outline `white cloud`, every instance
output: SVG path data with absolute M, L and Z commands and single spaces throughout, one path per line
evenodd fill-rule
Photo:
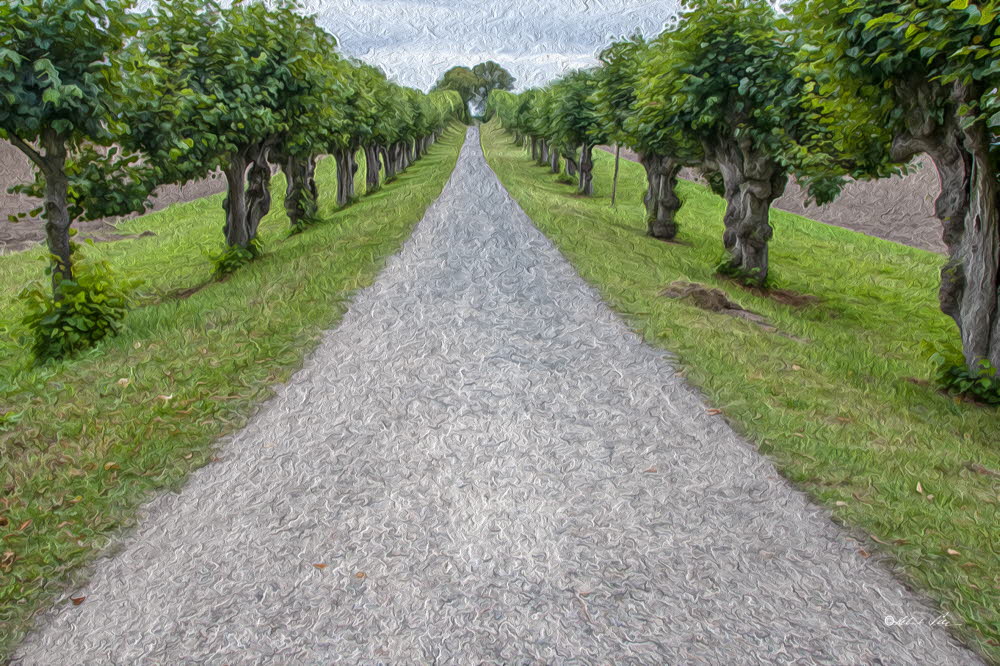
M 427 90 L 447 67 L 472 64 L 491 59 L 508 68 L 517 79 L 517 89 L 543 84 L 570 69 L 595 65 L 597 53 L 612 40 L 640 31 L 647 35 L 657 34 L 678 9 L 678 0 L 501 0 L 489 3 L 482 0 L 308 0 L 306 6 L 326 29 L 338 36 L 343 52 L 382 67 L 400 83 Z

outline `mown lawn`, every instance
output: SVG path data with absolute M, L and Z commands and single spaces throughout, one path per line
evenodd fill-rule
M 944 397 L 928 384 L 934 372 L 928 349 L 957 346 L 957 327 L 938 309 L 936 291 L 943 257 L 775 210 L 771 218 L 775 232 L 771 247 L 773 287 L 817 297 L 817 302 L 793 307 L 745 290 L 713 273 L 721 258 L 723 200 L 701 186 L 682 181 L 679 245 L 646 238 L 642 198 L 646 182 L 641 165 L 622 161 L 617 207 L 609 208 L 613 156 L 595 150 L 595 197 L 583 199 L 544 167 L 534 166 L 527 153 L 494 123 L 483 127 L 482 142 L 490 165 L 536 225 L 552 239 L 575 268 L 650 343 L 674 352 L 688 377 L 735 428 L 756 443 L 788 478 L 829 509 L 837 520 L 868 533 L 870 540 L 858 532 L 861 557 L 878 550 L 909 581 L 939 602 L 964 640 L 1000 664 L 1000 412 Z M 770 332 L 749 321 L 704 310 L 660 293 L 675 280 L 724 289 L 731 300 L 767 319 L 778 330 Z M 886 608 L 886 615 L 900 615 L 900 609 Z
M 266 255 L 222 282 L 213 280 L 209 254 L 222 246 L 222 194 L 177 206 L 121 224 L 123 234 L 151 230 L 155 236 L 86 247 L 86 255 L 107 258 L 119 272 L 144 280 L 138 309 L 130 313 L 123 334 L 76 359 L 32 369 L 23 342 L 17 291 L 43 271 L 41 249 L 0 258 L 0 414 L 12 414 L 0 431 L 0 663 L 29 623 L 31 615 L 54 599 L 66 604 L 66 587 L 85 574 L 83 565 L 106 543 L 111 532 L 129 523 L 139 505 L 155 491 L 178 488 L 190 471 L 213 460 L 216 439 L 239 428 L 277 384 L 287 380 L 322 336 L 344 313 L 354 292 L 372 282 L 388 257 L 396 252 L 442 189 L 455 164 L 464 136 L 464 127 L 452 127 L 423 159 L 382 190 L 339 211 L 335 204 L 335 164 L 331 158 L 320 163 L 317 174 L 322 222 L 299 235 L 288 237 L 283 204 L 284 178 L 275 177 L 273 209 L 260 228 Z M 364 192 L 364 164 L 358 171 L 358 193 Z

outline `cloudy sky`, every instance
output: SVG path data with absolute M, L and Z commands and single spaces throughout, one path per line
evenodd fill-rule
M 595 55 L 610 41 L 637 31 L 647 35 L 657 34 L 679 6 L 678 0 L 305 0 L 308 10 L 318 16 L 320 24 L 338 37 L 343 52 L 382 67 L 390 77 L 402 84 L 427 90 L 444 70 L 456 65 L 471 66 L 491 58 L 507 68 L 516 78 L 517 90 L 548 82 L 567 70 L 595 64 Z

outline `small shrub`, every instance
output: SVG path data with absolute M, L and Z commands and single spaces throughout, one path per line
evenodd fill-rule
M 139 281 L 118 279 L 108 262 L 79 260 L 75 268 L 75 279 L 61 281 L 58 300 L 53 299 L 47 283 L 37 282 L 28 286 L 19 295 L 27 305 L 28 313 L 22 320 L 33 336 L 32 350 L 37 362 L 68 357 L 82 350 L 93 346 L 105 338 L 117 334 L 131 305 L 131 295 Z
M 960 357 L 956 357 L 945 352 L 936 351 L 930 359 L 937 365 L 937 374 L 936 378 L 939 386 L 950 394 L 965 397 L 989 405 L 1000 405 L 1000 378 L 997 374 L 997 370 L 986 360 L 980 360 L 976 369 L 971 371 Z
M 217 254 L 211 255 L 211 259 L 215 267 L 215 275 L 220 278 L 229 275 L 262 255 L 263 251 L 261 242 L 255 236 L 246 248 L 237 246 L 227 247 Z

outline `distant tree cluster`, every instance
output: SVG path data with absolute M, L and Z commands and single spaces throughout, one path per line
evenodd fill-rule
M 433 91 L 451 90 L 459 93 L 462 99 L 470 113 L 477 115 L 484 110 L 486 101 L 491 93 L 496 90 L 503 91 L 512 90 L 516 79 L 505 69 L 497 63 L 492 61 L 487 61 L 470 68 L 462 66 L 457 66 L 447 70 L 433 87 Z

